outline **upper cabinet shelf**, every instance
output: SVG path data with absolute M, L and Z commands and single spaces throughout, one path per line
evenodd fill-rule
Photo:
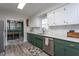
M 67 5 L 66 5 L 62 7 L 48 13 L 47 12 L 48 25 L 51 26 L 65 25 L 78 24 L 79 24 L 79 20 L 78 22 L 79 18 L 79 10 L 78 12 L 79 8 L 79 4 L 69 4 Z

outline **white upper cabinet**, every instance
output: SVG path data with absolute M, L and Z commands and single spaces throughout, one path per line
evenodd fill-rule
M 78 20 L 75 22 L 79 24 L 79 3 L 76 3 L 75 6 L 75 15 L 77 16 L 76 19 Z
M 63 25 L 67 24 L 66 23 L 65 19 L 66 20 L 65 18 L 65 14 L 64 7 L 60 8 L 48 13 L 47 16 L 49 26 L 54 26 Z
M 48 25 L 49 26 L 55 26 L 55 11 L 47 13 Z
M 55 21 L 56 25 L 65 25 L 66 24 L 65 21 L 65 12 L 63 7 L 61 8 L 60 8 L 56 10 L 55 11 Z
M 75 3 L 76 4 L 71 3 L 73 4 L 69 4 L 59 8 L 55 10 L 50 12 L 50 13 L 47 14 L 48 22 L 49 26 L 53 26 L 64 25 L 68 25 L 75 24 L 79 24 L 79 4 Z
M 68 24 L 78 24 L 78 20 L 77 22 L 78 18 L 77 16 L 78 16 L 77 12 L 78 14 L 78 7 L 77 9 L 78 5 L 76 4 L 70 4 L 66 6 L 65 7 L 65 16 L 67 17 L 65 17 Z
M 72 4 L 68 4 L 61 7 L 57 9 L 47 13 L 48 25 L 51 26 L 65 25 L 78 24 L 79 24 L 79 4 L 75 3 L 75 5 L 73 2 Z M 42 20 L 38 17 L 35 17 L 31 19 L 31 27 L 41 27 L 42 25 L 41 26 L 42 21 L 41 23 Z

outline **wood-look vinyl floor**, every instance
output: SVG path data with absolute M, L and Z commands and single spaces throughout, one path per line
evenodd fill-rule
M 13 45 L 9 45 L 6 47 L 5 56 L 49 56 L 40 49 L 27 42 L 26 43 L 22 43 Z
M 9 55 L 17 56 L 21 55 L 22 57 L 22 55 L 26 55 L 24 51 L 24 49 L 26 49 L 24 45 L 22 44 L 18 44 L 16 45 L 10 45 L 6 47 L 6 55 L 7 55 L 11 56 Z

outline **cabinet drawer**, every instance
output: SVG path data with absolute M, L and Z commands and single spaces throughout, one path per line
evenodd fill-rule
M 68 41 L 64 41 L 64 45 L 67 46 L 74 47 L 78 47 L 79 45 L 79 43 L 72 42 Z
M 54 37 L 54 41 L 56 42 L 53 43 L 57 43 L 64 44 L 64 41 L 60 39 L 55 39 Z
M 79 49 L 75 48 L 76 47 L 71 47 L 65 46 L 64 49 L 65 49 L 64 52 L 65 50 L 64 55 L 67 56 L 79 56 Z
M 58 39 L 53 40 L 55 41 L 55 43 L 65 44 L 64 45 L 64 46 L 68 46 L 75 47 L 76 45 L 77 49 L 79 47 L 79 43 L 69 41 Z

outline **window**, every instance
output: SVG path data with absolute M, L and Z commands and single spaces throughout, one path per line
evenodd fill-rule
M 47 18 L 45 15 L 43 18 L 42 16 L 42 28 L 47 29 L 48 29 L 48 25 Z
M 48 29 L 48 27 L 47 18 L 43 18 L 42 21 L 42 28 Z
M 10 21 L 10 30 L 15 30 L 15 22 L 14 21 Z

